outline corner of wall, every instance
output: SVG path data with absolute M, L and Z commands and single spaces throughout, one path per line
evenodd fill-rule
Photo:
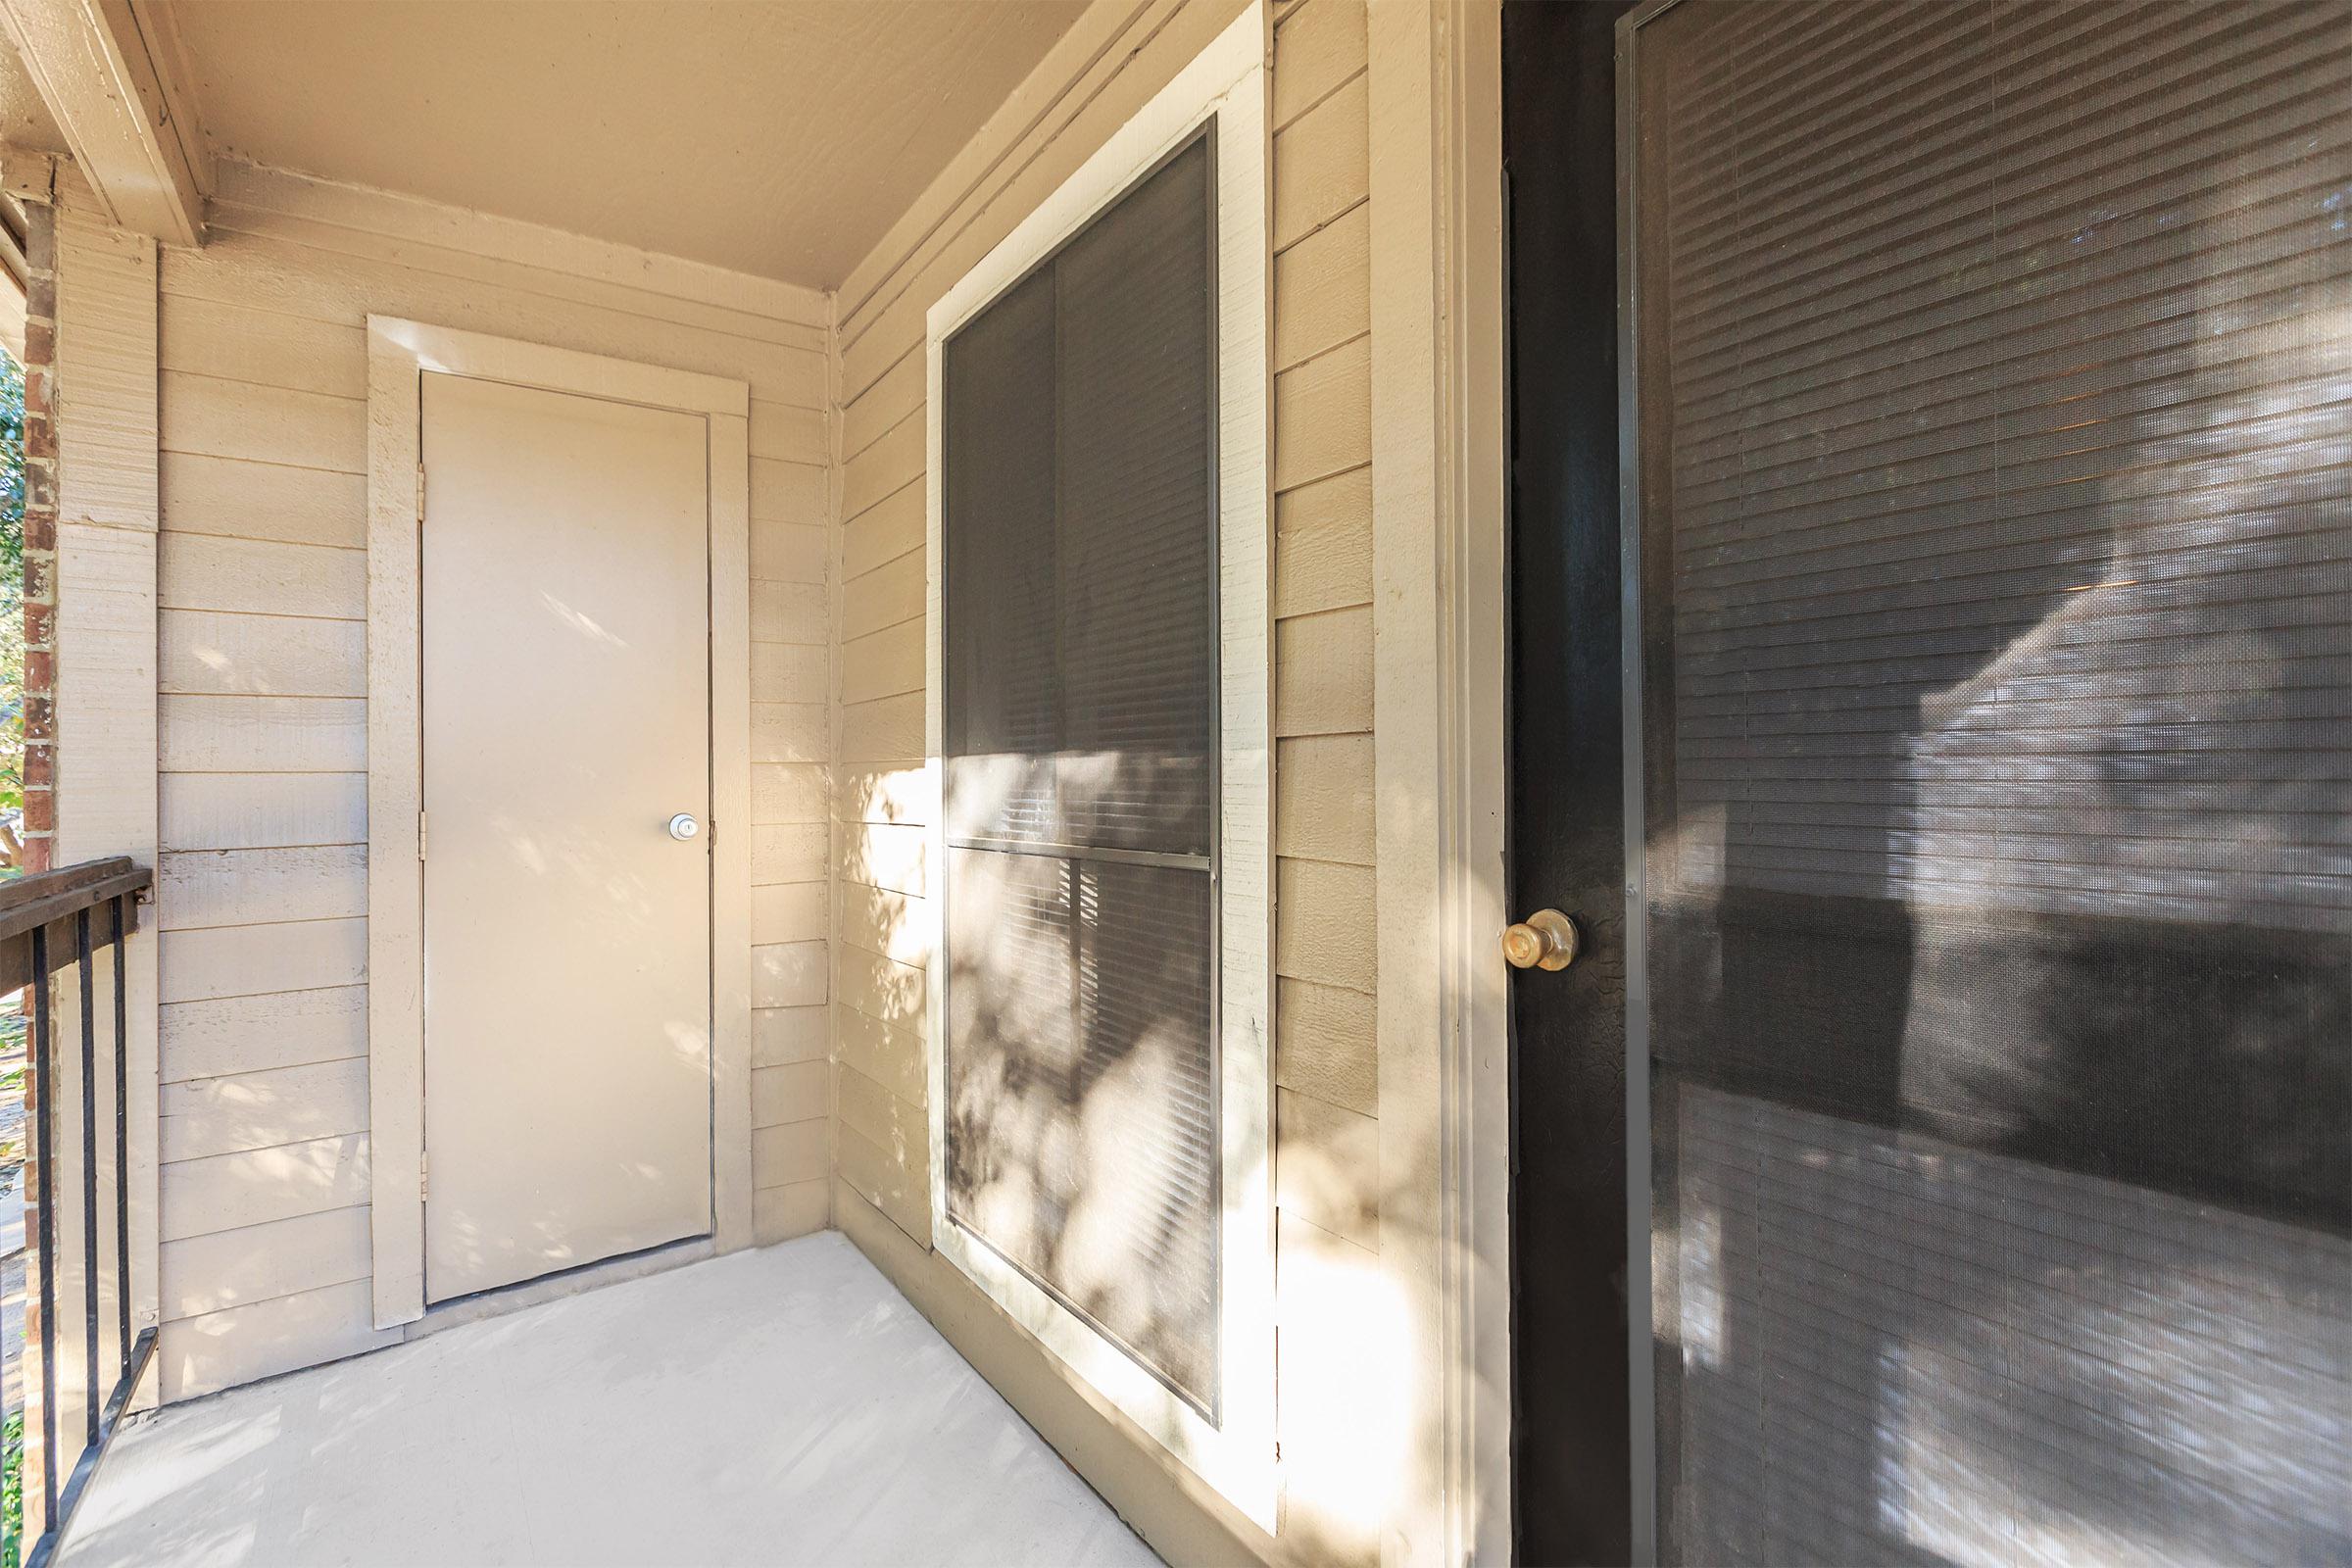
M 827 922 L 827 997 L 824 1019 L 825 1100 L 825 1179 L 828 1224 L 839 1229 L 841 1218 L 837 1176 L 840 1106 L 837 1083 L 840 1047 L 838 1016 L 842 944 L 843 857 L 842 793 L 843 718 L 840 623 L 844 574 L 843 522 L 844 415 L 840 288 L 826 293 L 827 453 L 826 644 L 825 693 L 829 748 L 825 790 Z

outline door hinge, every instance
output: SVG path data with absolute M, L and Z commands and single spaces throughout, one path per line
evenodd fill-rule
M 424 466 L 420 462 L 416 471 L 416 520 L 420 526 L 425 519 L 426 493 L 426 481 Z
M 420 1153 L 419 1172 L 419 1202 L 429 1200 L 429 1152 Z
M 417 831 L 417 857 L 420 863 L 426 859 L 427 846 L 427 815 L 421 808 L 417 814 L 416 827 Z

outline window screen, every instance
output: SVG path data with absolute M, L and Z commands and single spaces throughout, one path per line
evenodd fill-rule
M 1140 182 L 942 346 L 943 675 L 946 813 L 947 1197 L 950 1216 L 1213 1418 L 1217 1377 L 1219 1153 L 1214 1035 L 1217 692 L 1214 227 L 1211 143 L 1204 133 Z
M 1634 147 L 1648 957 L 1657 1217 L 1660 1476 L 1669 1556 L 1699 1562 L 2352 1561 L 2352 27 L 2342 5 L 1686 4 L 1639 31 Z

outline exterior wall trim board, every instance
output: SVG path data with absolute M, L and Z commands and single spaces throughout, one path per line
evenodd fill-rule
M 1370 0 L 1369 50 L 1374 693 L 1381 1269 L 1405 1312 L 1397 1425 L 1410 1444 L 1381 1547 L 1384 1565 L 1509 1561 L 1510 1556 L 1509 1038 L 1506 972 L 1493 944 L 1504 926 L 1505 681 L 1505 395 L 1498 0 L 1434 7 L 1423 0 Z

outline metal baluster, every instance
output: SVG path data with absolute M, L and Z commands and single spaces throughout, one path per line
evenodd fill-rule
M 114 1036 L 116 1162 L 115 1166 L 118 1267 L 116 1286 L 118 1299 L 120 1371 L 127 1366 L 133 1345 L 130 1327 L 129 1253 L 127 1227 L 126 979 L 125 956 L 126 895 L 119 895 L 111 902 L 113 917 L 112 944 L 114 955 Z
M 75 955 L 79 990 L 83 1255 L 85 1325 L 85 1395 L 86 1444 L 93 1446 L 98 1443 L 101 1406 L 99 1373 L 100 1315 L 99 1223 L 96 1205 L 98 1144 L 96 1099 L 95 1007 L 89 910 L 85 907 L 75 913 Z
M 44 1394 L 41 1432 L 44 1484 L 44 1532 L 54 1523 L 58 1498 L 55 1369 L 56 1279 L 55 1163 L 51 1123 L 54 1112 L 54 1074 L 50 1060 L 51 990 L 46 927 L 31 931 L 34 1008 L 33 1083 L 37 1105 L 34 1120 L 38 1181 L 37 1200 L 41 1272 L 40 1376 Z

